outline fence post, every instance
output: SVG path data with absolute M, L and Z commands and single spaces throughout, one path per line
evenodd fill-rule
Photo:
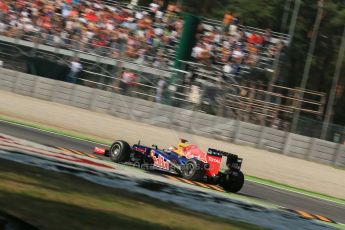
M 338 143 L 336 148 L 335 153 L 333 160 L 333 165 L 338 166 L 342 165 L 341 164 L 340 160 L 341 158 L 342 148 L 342 144 L 340 144 Z
M 12 87 L 12 92 L 16 93 L 16 91 L 19 86 L 20 79 L 20 75 L 19 72 L 16 71 L 12 77 L 16 78 L 14 80 L 13 89 Z
M 259 139 L 257 145 L 257 147 L 261 149 L 264 148 L 265 140 L 266 135 L 267 127 L 263 126 L 261 128 L 260 136 L 259 134 Z
M 158 116 L 155 114 L 161 114 L 158 111 L 160 104 L 156 103 L 156 104 L 154 103 L 149 111 L 149 113 L 147 115 L 146 119 L 146 123 L 150 125 L 154 125 L 154 121 L 153 123 L 152 119 L 156 119 L 154 118 Z
M 130 120 L 136 120 L 135 114 L 134 113 L 136 112 L 133 112 L 137 109 L 135 108 L 136 106 L 136 101 L 141 99 L 135 97 L 131 95 L 130 101 L 128 106 L 128 110 L 129 110 L 128 116 Z
M 38 90 L 38 85 L 40 81 L 40 77 L 39 76 L 35 76 L 33 90 L 31 96 L 35 98 L 38 98 L 38 93 L 39 95 Z
M 52 102 L 56 101 L 54 99 L 56 98 L 57 92 L 61 84 L 61 82 L 59 81 L 57 82 L 55 82 L 57 83 L 53 85 L 51 96 L 50 101 L 54 101 Z
M 288 155 L 290 151 L 289 147 L 290 147 L 291 142 L 292 138 L 292 133 L 287 132 L 287 133 L 284 146 L 283 149 L 283 154 L 284 154 Z
M 313 156 L 313 151 L 314 151 L 317 140 L 316 138 L 312 138 L 310 143 L 309 146 L 308 151 L 305 157 L 306 160 L 310 161 Z
M 194 126 L 195 128 L 194 123 L 195 125 L 194 120 L 195 122 L 198 118 L 197 114 L 198 115 L 195 111 L 194 108 L 193 108 L 191 116 L 189 122 L 190 123 L 189 126 L 190 130 L 194 135 L 196 132 L 194 128 Z
M 116 71 L 114 71 L 114 77 L 111 83 L 111 86 L 109 86 L 114 88 L 110 88 L 112 92 L 120 93 L 119 92 L 119 83 L 122 75 L 123 69 L 123 62 L 119 61 L 116 61 L 114 58 L 114 66 L 116 67 Z
M 108 108 L 107 109 L 107 113 L 113 116 L 115 116 L 115 114 L 112 110 L 115 106 L 115 93 L 113 92 L 111 92 L 111 94 Z
M 77 97 L 78 97 L 77 92 L 77 84 L 73 84 L 73 90 L 69 101 L 69 105 L 75 106 L 74 103 Z
M 169 105 L 170 109 L 172 110 L 170 114 L 168 115 L 169 125 L 169 129 L 174 129 L 176 125 L 175 126 L 174 121 L 175 115 L 178 113 L 176 112 L 177 108 L 175 107 L 173 107 Z
M 234 135 L 233 142 L 236 143 L 238 139 L 240 134 L 241 124 L 242 122 L 238 120 L 236 121 L 237 125 L 234 131 Z
M 98 96 L 97 91 L 97 89 L 95 88 L 93 88 L 92 96 L 90 100 L 89 107 L 90 110 L 93 111 L 95 110 L 95 106 L 97 97 Z

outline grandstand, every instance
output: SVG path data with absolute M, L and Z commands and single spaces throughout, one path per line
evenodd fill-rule
M 203 30 L 199 33 L 197 43 L 206 43 L 205 49 L 209 55 L 205 58 L 194 57 L 190 61 L 176 60 L 182 62 L 185 70 L 177 70 L 173 68 L 182 25 L 182 18 L 173 12 L 164 12 L 161 18 L 153 17 L 149 8 L 130 5 L 109 0 L 100 2 L 82 1 L 82 6 L 72 7 L 64 4 L 59 7 L 48 4 L 34 7 L 42 7 L 44 15 L 36 15 L 33 8 L 30 14 L 25 8 L 8 1 L 8 9 L 0 19 L 0 59 L 4 61 L 5 67 L 64 80 L 71 57 L 79 56 L 83 71 L 78 79 L 78 83 L 111 91 L 119 92 L 120 76 L 125 69 L 137 73 L 138 82 L 130 95 L 154 101 L 157 88 L 157 83 L 160 77 L 168 78 L 177 73 L 180 79 L 174 86 L 178 89 L 174 97 L 174 105 L 189 109 L 197 110 L 286 130 L 290 128 L 288 124 L 294 111 L 298 110 L 320 117 L 323 113 L 325 94 L 314 92 L 305 92 L 306 98 L 302 102 L 302 108 L 297 108 L 298 90 L 274 85 L 272 92 L 268 92 L 267 84 L 279 67 L 279 55 L 288 39 L 287 35 L 237 24 L 236 34 L 223 34 L 222 29 L 222 22 L 210 19 L 203 19 Z M 64 66 L 64 70 L 50 69 L 56 73 L 47 71 L 43 74 L 35 64 L 49 62 Z M 252 35 L 260 35 L 269 34 L 267 42 L 263 44 L 252 44 L 250 40 Z M 231 65 L 231 71 L 224 71 L 225 65 Z M 228 39 L 233 39 L 231 44 L 227 44 Z M 34 8 L 33 1 L 27 1 Z M 102 17 L 102 23 L 97 21 Z M 278 63 L 275 70 L 274 63 Z

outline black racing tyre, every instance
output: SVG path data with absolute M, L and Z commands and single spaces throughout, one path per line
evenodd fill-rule
M 115 141 L 111 146 L 109 150 L 109 154 L 110 158 L 113 162 L 119 163 L 129 161 L 130 155 L 130 146 L 127 142 L 123 141 Z
M 192 160 L 188 160 L 181 170 L 181 174 L 183 178 L 190 180 L 194 180 L 197 181 L 202 179 L 204 175 L 203 169 L 202 169 L 201 165 L 196 162 L 198 161 Z
M 240 191 L 243 186 L 244 182 L 244 176 L 242 172 L 240 171 L 236 173 L 238 174 L 225 174 L 224 178 L 221 184 L 221 185 L 224 189 L 225 190 L 229 192 L 235 193 L 239 191 Z

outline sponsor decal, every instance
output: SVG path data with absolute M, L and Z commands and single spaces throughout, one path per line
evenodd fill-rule
M 222 157 L 220 156 L 207 155 L 207 160 L 210 166 L 208 170 L 206 171 L 207 175 L 212 177 L 213 176 L 217 175 L 219 172 L 220 166 L 222 161 Z
M 154 162 L 154 166 L 158 168 L 163 169 L 168 171 L 170 168 L 170 163 L 164 159 L 161 155 L 156 156 L 155 151 L 153 150 L 151 150 L 150 155 L 152 158 Z
M 146 148 L 143 148 L 135 147 L 135 150 L 139 152 L 144 153 L 146 152 Z
M 220 157 L 211 156 L 207 156 L 209 164 L 210 163 L 214 163 L 221 164 L 222 158 Z

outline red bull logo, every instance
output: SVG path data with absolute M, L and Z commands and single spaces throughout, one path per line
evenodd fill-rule
M 154 162 L 154 166 L 158 168 L 163 169 L 168 171 L 170 168 L 170 163 L 164 159 L 161 155 L 157 155 L 159 156 L 157 157 L 154 150 L 151 150 L 150 155 L 152 158 Z

